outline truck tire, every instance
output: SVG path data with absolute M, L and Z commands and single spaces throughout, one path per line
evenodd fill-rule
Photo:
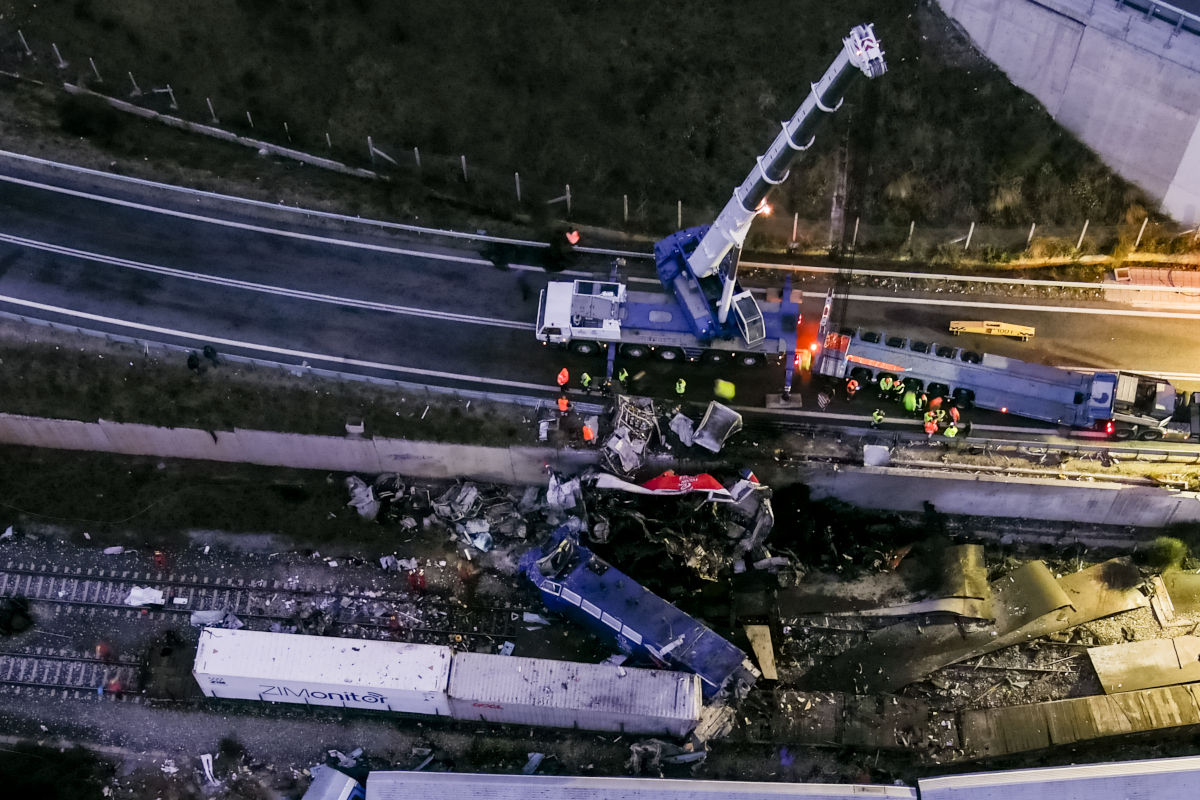
M 1132 428 L 1116 428 L 1113 432 L 1112 437 L 1117 440 L 1133 440 L 1136 436 L 1136 430 Z
M 637 344 L 627 344 L 622 347 L 621 351 L 622 355 L 632 359 L 640 359 L 645 357 L 649 354 L 650 350 L 648 346 Z
M 660 347 L 654 352 L 659 360 L 671 363 L 678 363 L 684 361 L 684 356 L 682 352 L 676 348 L 670 347 Z
M 763 364 L 763 359 L 760 354 L 752 353 L 741 353 L 736 356 L 736 362 L 739 366 L 746 367 L 754 367 Z
M 716 365 L 723 365 L 729 362 L 731 354 L 725 351 L 719 350 L 707 350 L 703 356 L 703 362 L 707 364 Z
M 576 340 L 571 343 L 570 348 L 572 352 L 578 355 L 587 356 L 595 355 L 600 352 L 602 348 L 600 344 L 594 341 L 582 340 Z
M 1155 441 L 1163 438 L 1163 432 L 1154 428 L 1150 428 L 1141 432 L 1138 437 L 1140 440 L 1147 441 Z

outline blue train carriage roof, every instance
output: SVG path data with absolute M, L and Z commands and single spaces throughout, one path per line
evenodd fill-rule
M 759 675 L 744 653 L 733 644 L 610 565 L 583 546 L 566 527 L 555 530 L 543 547 L 533 548 L 522 557 L 520 566 L 530 580 L 538 587 L 547 606 L 617 640 L 626 652 L 644 652 L 665 666 L 695 673 L 700 677 L 705 698 L 710 698 L 728 686 L 739 696 L 744 695 Z M 545 570 L 538 564 L 547 561 Z

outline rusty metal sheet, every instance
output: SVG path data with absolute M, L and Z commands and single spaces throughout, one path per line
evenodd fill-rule
M 1200 682 L 1200 637 L 1182 636 L 1176 639 L 1159 639 L 1088 648 L 1087 653 L 1106 693 L 1111 694 L 1188 683 Z
M 801 688 L 842 691 L 858 694 L 870 694 L 897 690 L 953 662 L 992 650 L 998 634 L 1010 633 L 1048 614 L 1052 614 L 1068 605 L 1067 598 L 1043 562 L 1036 561 L 1028 563 L 991 586 L 996 625 L 971 631 L 955 623 L 923 626 L 915 622 L 904 622 L 875 632 L 863 643 L 817 666 L 803 677 Z
M 962 746 L 966 758 L 991 757 L 1046 748 L 1052 745 L 1076 743 L 1104 737 L 1200 724 L 1200 685 L 1192 685 L 1149 689 L 1113 695 L 1103 695 L 1019 706 L 963 711 L 961 720 Z
M 1007 647 L 1119 612 L 1145 606 L 1148 602 L 1135 586 L 1141 581 L 1136 568 L 1126 559 L 1114 559 L 1057 579 L 1041 561 L 1030 562 L 989 586 L 995 623 L 989 627 L 970 629 L 956 622 L 922 626 L 915 622 L 905 622 L 873 632 L 865 642 L 815 667 L 801 679 L 801 688 L 866 694 L 894 691 L 916 681 L 949 664 Z
M 947 547 L 943 552 L 943 581 L 939 596 L 945 598 L 970 598 L 984 601 L 992 596 L 987 580 L 987 569 L 984 557 L 984 545 L 968 544 Z
M 1163 573 L 1162 578 L 1176 613 L 1200 613 L 1200 575 L 1176 570 L 1171 570 Z

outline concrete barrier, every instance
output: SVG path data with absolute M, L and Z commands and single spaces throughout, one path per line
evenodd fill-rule
M 942 9 L 964 29 L 978 49 L 1007 74 L 1014 84 L 1034 95 L 1058 121 L 1098 153 L 1112 168 L 1162 202 L 1163 211 L 1187 225 L 1200 220 L 1200 37 L 1130 7 L 1091 0 L 938 0 Z
M 95 423 L 0 414 L 0 444 L 145 456 L 248 463 L 270 466 L 375 474 L 394 471 L 412 477 L 435 478 L 463 477 L 479 480 L 521 484 L 544 483 L 546 466 L 574 473 L 598 462 L 596 452 L 529 447 L 489 447 L 383 438 L 358 439 L 238 429 L 231 431 L 208 431 L 185 428 L 169 428 L 102 421 Z
M 1142 527 L 1161 527 L 1172 523 L 1200 521 L 1200 497 L 1197 493 L 1100 481 L 1083 483 L 1046 479 L 919 471 L 900 468 L 840 468 L 836 470 L 814 470 L 799 477 L 809 485 L 813 499 L 831 498 L 870 509 L 920 513 L 928 501 L 940 512 L 951 515 L 1014 518 L 1102 525 Z

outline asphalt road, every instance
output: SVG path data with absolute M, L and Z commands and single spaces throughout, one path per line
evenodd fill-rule
M 484 257 L 480 243 L 221 202 L 169 190 L 151 188 L 0 159 L 0 309 L 27 316 L 196 347 L 213 341 L 219 350 L 395 378 L 484 390 L 553 393 L 559 369 L 603 375 L 603 359 L 585 359 L 538 344 L 532 335 L 538 294 L 550 278 L 540 266 L 542 250 L 510 247 L 511 266 L 499 270 Z M 1035 326 L 1039 332 L 1031 343 L 964 335 L 955 344 L 1047 364 L 1185 374 L 1200 355 L 1200 313 L 1150 312 L 1112 305 L 938 294 L 899 295 L 888 291 L 853 288 L 841 293 L 837 322 L 933 341 L 947 341 L 950 319 L 997 319 Z M 644 361 L 628 365 L 632 373 L 645 372 L 638 391 L 670 398 L 676 377 L 687 377 L 689 400 L 708 400 L 715 377 L 734 380 L 741 405 L 758 406 L 782 384 L 781 368 L 720 368 Z M 803 346 L 814 339 L 825 287 L 805 283 Z M 568 275 L 608 275 L 609 256 L 582 254 Z M 657 284 L 649 260 L 630 259 L 624 274 L 645 289 Z M 815 408 L 811 384 L 803 383 L 804 408 Z M 840 409 L 857 415 L 870 409 Z

